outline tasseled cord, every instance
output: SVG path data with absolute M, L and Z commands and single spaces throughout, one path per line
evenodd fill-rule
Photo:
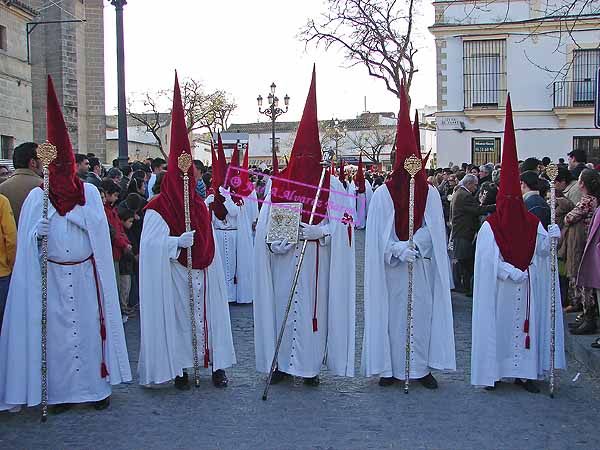
M 203 316 L 204 338 L 204 367 L 208 369 L 210 356 L 209 354 L 208 333 L 207 308 L 206 305 L 206 281 L 207 283 L 206 276 L 206 269 L 204 269 L 203 272 L 204 290 L 203 294 L 204 299 L 203 311 L 204 312 Z
M 314 333 L 318 331 L 317 310 L 318 287 L 319 264 L 319 240 L 315 241 L 316 247 L 316 258 L 315 291 L 315 296 L 313 316 L 312 322 L 313 328 Z

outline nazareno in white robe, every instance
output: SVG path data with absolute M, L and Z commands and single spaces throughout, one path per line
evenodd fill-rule
M 253 265 L 252 258 L 254 249 L 252 227 L 252 220 L 255 220 L 257 212 L 253 212 L 253 207 L 257 208 L 256 201 L 245 199 L 243 203 L 239 206 L 232 202 L 225 202 L 228 213 L 224 221 L 219 220 L 211 211 L 211 222 L 214 230 L 215 242 L 221 256 L 227 292 L 227 301 L 234 303 L 252 303 L 253 297 Z M 205 201 L 208 207 L 213 201 L 214 195 L 210 194 Z
M 70 266 L 48 263 L 48 314 L 47 318 L 48 396 L 49 404 L 92 402 L 104 399 L 111 393 L 110 385 L 131 381 L 131 375 L 120 310 L 107 220 L 98 190 L 90 184 L 84 184 L 86 202 L 85 206 L 77 206 L 64 216 L 60 216 L 49 202 L 49 258 L 55 261 L 72 262 L 85 260 L 93 253 L 96 262 L 106 329 L 105 358 L 109 374 L 108 378 L 101 378 L 100 371 L 102 356 L 98 303 L 92 261 Z M 37 237 L 37 227 L 42 218 L 43 190 L 33 189 L 24 203 L 19 220 L 17 255 L 12 276 L 0 342 L 0 410 L 12 408 L 18 405 L 34 406 L 41 403 L 41 249 Z
M 366 226 L 369 207 L 373 194 L 372 186 L 369 181 L 365 179 L 365 193 L 359 193 L 357 187 L 353 181 L 351 184 L 351 190 L 352 194 L 356 196 L 356 201 L 355 199 L 356 207 L 355 226 L 359 229 L 364 229 Z
M 307 378 L 317 376 L 324 363 L 335 376 L 354 376 L 355 330 L 355 277 L 354 232 L 349 243 L 348 226 L 340 221 L 346 211 L 351 211 L 353 206 L 342 185 L 336 178 L 331 177 L 330 196 L 327 213 L 330 218 L 322 220 L 321 225 L 328 224 L 330 236 L 308 244 L 278 358 L 278 369 L 286 373 Z M 255 281 L 254 324 L 256 366 L 258 372 L 269 373 L 277 339 L 282 323 L 302 242 L 283 255 L 272 254 L 264 240 L 267 236 L 270 207 L 270 193 L 262 206 L 256 231 L 255 252 Z M 313 317 L 315 302 L 315 287 L 317 244 L 319 248 L 317 311 L 318 331 L 313 331 Z
M 394 204 L 386 185 L 382 185 L 373 195 L 367 220 L 365 251 L 364 303 L 365 323 L 362 358 L 362 372 L 366 377 L 374 375 L 404 379 L 407 312 L 408 265 L 393 257 L 390 252 L 390 244 L 398 241 L 395 230 Z M 446 239 L 441 200 L 436 189 L 429 187 L 424 217 L 424 225 L 415 232 L 414 240 L 421 254 L 414 263 L 413 312 L 413 337 L 411 343 L 411 378 L 420 378 L 428 374 L 431 369 L 446 370 L 455 370 L 455 349 Z
M 504 378 L 542 379 L 550 370 L 551 309 L 550 240 L 542 225 L 538 226 L 536 248 L 529 270 L 531 284 L 530 297 L 530 349 L 525 348 L 525 335 L 523 328 L 526 312 L 528 281 L 516 283 L 509 278 L 499 279 L 499 264 L 502 260 L 501 255 L 489 223 L 485 222 L 480 229 L 477 239 L 475 261 L 475 278 L 473 300 L 472 329 L 471 384 L 478 386 L 494 386 L 494 382 Z M 556 280 L 556 315 L 555 368 L 566 369 L 560 289 L 557 271 Z
M 178 262 L 177 237 L 169 236 L 169 227 L 157 211 L 149 210 L 145 214 L 140 246 L 140 308 L 141 330 L 140 357 L 138 369 L 140 384 L 146 385 L 163 383 L 182 375 L 183 369 L 193 368 L 192 338 L 187 268 Z M 216 247 L 213 261 L 205 270 L 192 270 L 195 308 L 196 332 L 198 343 L 198 358 L 201 368 L 204 363 L 204 299 L 206 294 L 206 311 L 210 362 L 213 371 L 229 367 L 236 362 L 228 304 L 226 298 L 225 285 L 218 247 Z

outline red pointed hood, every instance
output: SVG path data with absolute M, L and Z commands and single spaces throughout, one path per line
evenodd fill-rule
M 211 138 L 211 165 L 212 171 L 211 186 L 211 190 L 215 190 L 215 186 L 218 190 L 219 171 L 218 160 L 214 147 L 214 145 Z
M 246 197 L 250 195 L 254 189 L 254 184 L 250 181 L 249 170 L 249 144 L 247 144 L 246 151 L 243 158 L 242 169 L 240 172 L 240 185 L 238 189 L 238 193 L 243 197 Z
M 420 128 L 418 111 L 416 109 L 415 111 L 415 118 L 413 124 L 413 133 L 415 138 L 415 142 L 418 150 L 420 155 L 421 153 L 420 132 Z
M 355 182 L 357 189 L 358 193 L 365 193 L 366 189 L 365 184 L 364 167 L 363 166 L 362 155 L 360 155 L 359 160 L 357 172 L 355 178 Z
M 227 166 L 223 143 L 220 132 L 218 134 L 217 147 L 217 156 L 218 158 L 217 163 L 219 170 L 219 186 L 223 186 L 226 177 L 227 171 Z
M 317 115 L 316 86 L 316 72 L 314 66 L 313 68 L 311 84 L 300 123 L 290 157 L 289 163 L 284 176 L 273 180 L 272 193 L 272 201 L 276 203 L 281 202 L 303 202 L 303 208 L 302 221 L 307 223 L 312 209 L 312 205 L 319 182 L 322 169 L 320 164 L 322 157 L 319 134 Z M 318 224 L 326 214 L 329 195 L 330 177 L 326 175 L 323 186 L 327 191 L 321 191 L 317 208 L 313 223 Z
M 191 162 L 192 157 L 178 79 L 176 72 L 173 99 L 170 147 L 168 163 L 168 170 L 163 179 L 160 193 L 151 200 L 146 208 L 157 211 L 169 226 L 171 236 L 178 236 L 185 232 L 184 189 L 182 174 L 178 166 L 178 157 L 183 154 L 188 154 Z M 189 179 L 188 185 L 184 187 L 189 190 L 191 229 L 195 230 L 194 243 L 192 249 L 192 260 L 194 269 L 203 269 L 209 266 L 213 259 L 215 250 L 212 232 L 211 220 L 204 202 L 195 190 L 195 181 L 192 164 L 187 172 Z M 178 260 L 180 264 L 185 266 L 187 262 L 187 250 L 182 248 Z
M 410 176 L 404 168 L 404 162 L 409 156 L 413 155 L 421 159 L 421 155 L 416 143 L 414 132 L 412 128 L 409 116 L 409 109 L 404 86 L 402 86 L 400 93 L 400 109 L 398 117 L 396 140 L 396 153 L 392 177 L 386 183 L 394 204 L 395 212 L 395 224 L 396 234 L 399 240 L 404 241 L 408 240 L 409 212 L 409 196 Z M 422 226 L 428 191 L 428 186 L 424 168 L 415 177 L 414 228 L 415 232 Z
M 47 82 L 47 141 L 57 147 L 57 155 L 54 161 L 49 165 L 49 198 L 53 206 L 61 216 L 65 215 L 77 205 L 85 205 L 85 196 L 83 182 L 77 177 L 74 154 L 65 122 L 50 75 L 48 75 Z
M 341 158 L 340 160 L 340 164 L 338 176 L 339 181 L 341 182 L 345 189 L 346 187 L 347 189 L 347 181 L 346 183 L 345 167 L 344 162 Z
M 539 219 L 528 211 L 524 203 L 520 186 L 520 179 L 510 94 L 507 100 L 505 126 L 499 191 L 497 195 L 496 212 L 490 216 L 487 220 L 491 227 L 497 244 L 503 259 L 524 272 L 530 265 L 535 249 Z

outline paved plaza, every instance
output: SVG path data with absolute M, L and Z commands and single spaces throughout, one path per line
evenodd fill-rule
M 512 385 L 503 385 L 493 393 L 474 388 L 469 385 L 471 328 L 471 300 L 464 297 L 454 296 L 454 317 L 458 372 L 436 374 L 441 389 L 431 392 L 414 383 L 409 395 L 405 395 L 400 385 L 386 388 L 379 387 L 375 378 L 344 379 L 323 374 L 319 388 L 307 387 L 298 381 L 283 383 L 272 388 L 268 402 L 261 401 L 265 376 L 256 373 L 254 367 L 252 306 L 231 306 L 231 318 L 238 364 L 228 371 L 230 386 L 221 391 L 213 387 L 208 373 L 204 372 L 201 387 L 187 392 L 176 391 L 171 385 L 155 389 L 145 389 L 134 383 L 117 387 L 113 392 L 111 408 L 100 413 L 88 406 L 81 406 L 58 416 L 51 416 L 46 424 L 39 423 L 39 410 L 35 409 L 16 414 L 0 413 L 0 449 L 258 449 L 308 449 L 329 450 L 360 449 L 446 449 L 468 450 L 497 449 L 600 449 L 599 415 L 600 411 L 600 379 L 587 372 L 570 357 L 569 370 L 561 374 L 556 399 L 550 399 L 545 393 L 534 395 Z M 358 293 L 357 304 L 357 369 L 359 365 L 362 336 L 362 275 L 364 232 L 359 232 L 357 246 Z M 128 321 L 126 328 L 132 371 L 136 372 L 139 346 L 139 321 Z

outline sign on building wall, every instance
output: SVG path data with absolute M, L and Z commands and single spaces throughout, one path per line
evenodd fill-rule
M 482 165 L 487 163 L 491 163 L 495 164 L 500 162 L 500 153 L 501 139 L 494 137 L 484 137 L 482 138 L 476 137 L 472 139 L 472 163 L 478 165 Z

